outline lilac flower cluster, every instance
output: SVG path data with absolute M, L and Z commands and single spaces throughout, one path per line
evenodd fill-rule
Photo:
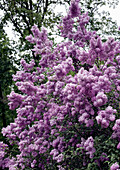
M 70 39 L 66 42 L 63 42 L 53 47 L 53 43 L 47 38 L 47 31 L 42 27 L 41 33 L 36 25 L 31 28 L 33 35 L 25 37 L 29 42 L 34 44 L 34 54 L 39 56 L 39 67 L 35 67 L 35 62 L 33 59 L 28 65 L 24 59 L 22 58 L 21 63 L 23 70 L 16 73 L 13 78 L 21 94 L 16 93 L 13 91 L 8 96 L 10 109 L 12 110 L 16 109 L 17 115 L 15 122 L 2 129 L 3 136 L 5 136 L 10 146 L 9 148 L 5 149 L 6 144 L 0 143 L 0 153 L 1 158 L 0 167 L 7 167 L 11 170 L 17 169 L 36 168 L 40 168 L 43 170 L 50 166 L 55 166 L 61 169 L 71 169 L 69 159 L 71 157 L 70 161 L 75 158 L 77 152 L 76 149 L 82 147 L 82 151 L 78 157 L 83 157 L 84 166 L 87 170 L 87 164 L 94 159 L 94 155 L 102 144 L 96 140 L 107 128 L 111 129 L 109 137 L 117 138 L 119 142 L 120 142 L 120 121 L 117 117 L 117 113 L 119 109 L 120 74 L 120 58 L 118 54 L 120 53 L 120 43 L 111 38 L 103 43 L 100 37 L 94 32 L 88 32 L 85 26 L 89 20 L 88 13 L 81 14 L 79 5 L 77 0 L 72 2 L 67 16 L 63 20 L 60 27 L 62 36 Z M 10 152 L 12 147 L 16 152 L 14 153 Z M 120 149 L 120 143 L 119 143 L 116 149 Z M 84 46 L 87 46 L 88 50 L 85 50 Z M 77 29 L 73 28 L 77 25 Z M 100 125 L 101 129 L 97 129 Z M 116 120 L 115 125 L 113 125 L 115 120 Z M 85 158 L 85 153 L 88 155 Z M 97 161 L 103 158 L 100 157 Z M 80 169 L 82 167 L 76 167 Z M 117 167 L 116 165 L 112 168 Z M 112 135 L 112 130 L 114 131 Z
M 114 130 L 113 135 L 112 133 L 112 138 L 117 138 L 119 142 L 117 146 L 117 149 L 120 149 L 120 119 L 117 119 L 112 129 Z
M 22 102 L 22 101 L 24 98 L 25 97 L 21 95 L 16 93 L 15 93 L 13 90 L 9 96 L 8 94 L 8 100 L 12 102 L 8 102 L 10 103 L 8 104 L 11 110 L 13 110 L 19 106 Z
M 63 18 L 63 20 L 59 27 L 59 28 L 61 31 L 63 37 L 66 37 L 70 39 L 70 40 L 74 40 L 75 41 L 75 45 L 80 47 L 84 47 L 85 43 L 86 42 L 91 39 L 92 36 L 94 36 L 95 32 L 90 32 L 86 30 L 85 25 L 89 22 L 89 18 L 88 13 L 84 13 L 82 16 L 80 10 L 81 10 L 78 5 L 79 1 L 77 0 L 71 2 L 71 7 L 70 5 L 69 11 L 67 16 Z M 77 31 L 74 31 L 74 25 L 75 23 L 77 27 Z M 75 20 L 74 22 L 74 17 L 75 19 L 77 16 L 77 24 Z
M 117 162 L 113 164 L 110 168 L 112 170 L 120 170 L 118 163 Z
M 94 156 L 94 154 L 96 150 L 94 147 L 94 140 L 92 136 L 91 136 L 86 140 L 83 138 L 81 138 L 81 144 L 77 144 L 76 147 L 81 147 L 85 150 L 87 155 L 89 155 L 90 158 L 93 158 Z
M 68 57 L 66 61 L 62 61 L 62 63 L 56 66 L 53 67 L 55 68 L 53 68 L 55 72 L 57 80 L 59 78 L 60 79 L 64 77 L 64 75 L 67 75 L 65 74 L 70 73 L 68 72 L 72 70 L 73 72 L 74 70 L 74 68 L 72 64 L 73 64 L 73 62 L 71 58 L 69 56 L 69 59 Z
M 117 112 L 116 111 L 115 109 L 114 109 L 110 106 L 109 106 L 104 110 L 102 110 L 98 111 L 98 116 L 96 116 L 97 123 L 100 124 L 101 124 L 102 127 L 107 128 L 108 127 L 110 122 L 115 120 L 115 115 L 112 114 Z
M 20 63 L 21 63 L 22 66 L 25 71 L 32 70 L 33 66 L 34 68 L 35 63 L 33 59 L 30 61 L 30 64 L 27 64 L 25 60 L 22 58 Z
M 0 167 L 5 168 L 4 164 L 4 160 L 3 160 L 6 154 L 5 150 L 9 149 L 8 148 L 8 145 L 3 143 L 4 142 L 0 142 Z
M 57 160 L 58 163 L 62 161 L 63 159 L 63 154 L 59 154 L 58 150 L 54 149 L 50 152 L 50 155 L 53 155 L 53 160 Z

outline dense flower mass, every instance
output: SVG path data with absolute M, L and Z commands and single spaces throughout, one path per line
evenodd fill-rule
M 120 83 L 120 43 L 116 41 L 112 38 L 108 38 L 107 42 L 102 42 L 102 39 L 94 32 L 88 31 L 86 25 L 89 21 L 88 13 L 81 14 L 79 4 L 80 2 L 73 0 L 67 15 L 63 19 L 58 28 L 61 30 L 61 36 L 67 38 L 68 42 L 63 42 L 54 46 L 51 40 L 48 39 L 47 32 L 44 28 L 40 31 L 36 25 L 33 26 L 31 30 L 33 34 L 26 37 L 29 42 L 34 44 L 34 53 L 39 59 L 39 65 L 35 66 L 35 61 L 31 60 L 29 64 L 23 59 L 21 60 L 22 70 L 17 72 L 13 77 L 20 94 L 16 93 L 13 91 L 8 96 L 10 109 L 12 110 L 16 109 L 17 115 L 15 121 L 5 128 L 1 129 L 4 136 L 8 144 L 0 143 L 0 168 L 9 168 L 9 170 L 30 169 L 42 169 L 40 170 L 57 169 L 61 170 L 70 169 L 86 169 L 94 165 L 98 169 L 105 169 L 102 167 L 107 167 L 107 169 L 115 170 L 119 169 L 118 163 L 120 155 L 118 151 L 120 148 L 120 121 L 119 117 Z

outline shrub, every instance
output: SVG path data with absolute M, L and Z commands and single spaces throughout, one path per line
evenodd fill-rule
M 8 168 L 11 170 L 18 169 L 30 169 L 53 170 L 57 169 L 62 170 L 66 169 L 70 170 L 85 169 L 95 169 L 108 170 L 111 166 L 111 170 L 115 170 L 119 168 L 120 155 L 119 151 L 120 145 L 120 126 L 119 111 L 120 71 L 120 43 L 110 37 L 106 42 L 102 42 L 101 38 L 94 32 L 87 31 L 86 25 L 89 21 L 89 17 L 87 13 L 83 14 L 80 13 L 80 8 L 77 0 L 76 1 L 72 1 L 67 16 L 65 16 L 58 27 L 61 31 L 61 36 L 65 37 L 65 41 L 55 46 L 53 44 L 47 37 L 47 31 L 43 28 L 40 32 L 37 26 L 35 24 L 32 28 L 33 35 L 26 37 L 29 42 L 34 44 L 34 52 L 38 59 L 39 56 L 39 67 L 35 67 L 35 62 L 33 59 L 28 65 L 24 59 L 22 58 L 21 63 L 23 70 L 16 73 L 13 78 L 20 93 L 18 94 L 13 91 L 11 93 L 8 97 L 9 101 L 9 106 L 12 110 L 16 109 L 17 115 L 15 122 L 2 129 L 3 136 L 6 136 L 6 145 L 2 141 L 0 144 L 0 165 L 3 169 Z

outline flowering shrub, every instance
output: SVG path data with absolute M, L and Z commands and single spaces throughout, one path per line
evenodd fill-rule
M 77 0 L 72 2 L 67 15 L 60 24 L 59 27 L 62 36 L 68 40 L 59 44 L 54 47 L 52 42 L 47 37 L 47 31 L 43 28 L 40 32 L 35 24 L 32 28 L 33 35 L 26 37 L 29 42 L 34 44 L 34 48 L 33 50 L 39 58 L 39 67 L 35 67 L 35 62 L 33 59 L 28 65 L 24 59 L 22 58 L 21 63 L 23 70 L 16 73 L 13 77 L 20 94 L 15 93 L 13 90 L 9 96 L 8 95 L 10 109 L 16 109 L 17 115 L 15 122 L 2 129 L 3 136 L 6 137 L 7 144 L 0 142 L 0 166 L 3 168 L 9 168 L 9 170 L 24 169 L 36 169 L 38 168 L 42 170 L 57 169 L 61 170 L 68 169 L 93 169 L 107 169 L 115 170 L 119 169 L 120 155 L 119 151 L 120 147 L 120 130 L 119 107 L 120 75 L 120 43 L 111 38 L 103 43 L 100 37 L 94 32 L 87 31 L 86 25 L 89 21 L 89 17 L 87 13 L 81 15 L 80 10 Z

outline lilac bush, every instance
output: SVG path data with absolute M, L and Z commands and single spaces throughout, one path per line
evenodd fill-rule
M 13 77 L 20 94 L 16 93 L 13 91 L 8 96 L 10 109 L 12 110 L 16 109 L 17 115 L 14 122 L 5 128 L 2 129 L 2 133 L 6 140 L 7 144 L 0 142 L 0 164 L 1 168 L 8 168 L 9 170 L 20 169 L 36 169 L 38 168 L 42 170 L 55 169 L 63 170 L 66 169 L 94 169 L 119 169 L 119 165 L 115 162 L 119 162 L 120 136 L 119 102 L 120 97 L 119 93 L 120 89 L 120 43 L 110 37 L 106 42 L 102 42 L 102 39 L 94 32 L 87 31 L 87 24 L 89 21 L 88 13 L 80 13 L 79 1 L 72 1 L 67 16 L 65 16 L 58 27 L 61 31 L 61 35 L 67 40 L 54 46 L 52 41 L 48 39 L 47 32 L 43 27 L 41 32 L 35 24 L 32 28 L 33 35 L 26 36 L 26 38 L 29 42 L 34 44 L 34 49 L 35 55 L 39 57 L 39 66 L 35 67 L 35 61 L 33 60 L 28 64 L 23 58 L 21 61 L 22 70 L 17 72 Z

